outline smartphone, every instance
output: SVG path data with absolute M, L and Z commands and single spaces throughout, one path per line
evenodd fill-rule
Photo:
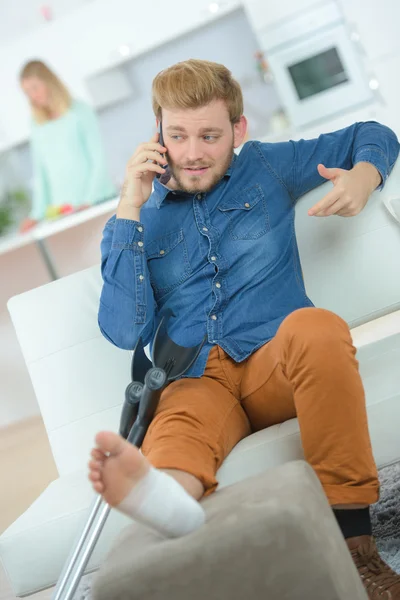
M 159 136 L 159 141 L 160 145 L 164 146 L 163 132 L 162 129 L 162 123 L 160 120 L 159 125 L 159 130 L 158 128 Z M 162 174 L 157 173 L 156 176 L 157 179 L 159 179 L 166 174 Z M 161 164 L 160 166 L 164 167 L 162 168 L 167 168 L 167 165 Z M 165 159 L 165 155 L 166 154 L 162 155 Z

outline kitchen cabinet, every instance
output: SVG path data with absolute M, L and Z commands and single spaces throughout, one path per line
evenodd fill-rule
M 379 83 L 379 92 L 383 101 L 381 109 L 381 118 L 383 123 L 394 129 L 400 139 L 400 116 L 399 109 L 400 87 L 400 82 L 397 75 L 400 71 L 400 51 L 399 53 L 375 62 L 374 66 L 373 73 Z
M 212 13 L 209 0 L 198 0 L 195 4 L 184 0 L 155 0 L 145 3 L 139 3 L 128 0 L 93 0 L 57 20 L 43 25 L 34 31 L 0 48 L 0 80 L 2 84 L 2 93 L 0 97 L 0 152 L 29 138 L 30 112 L 26 100 L 19 88 L 18 73 L 25 62 L 37 57 L 48 63 L 64 81 L 73 95 L 90 102 L 90 96 L 84 80 L 91 75 L 109 69 L 193 30 L 241 6 L 240 0 L 226 0 Z
M 400 2 L 397 0 L 380 0 L 379 5 L 375 2 L 367 2 L 364 0 L 337 0 L 346 20 L 349 24 L 349 28 L 360 36 L 360 43 L 368 59 L 373 61 L 383 57 L 400 51 L 400 38 L 399 34 L 400 12 Z
M 295 16 L 299 16 L 302 12 L 311 8 L 316 4 L 315 0 L 279 0 L 271 2 L 264 0 L 243 0 L 243 4 L 247 15 L 252 26 L 256 32 L 276 24 L 288 18 Z

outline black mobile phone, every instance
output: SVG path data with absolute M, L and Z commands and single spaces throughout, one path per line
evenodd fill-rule
M 163 138 L 162 123 L 160 119 L 158 131 L 159 133 L 159 144 L 163 146 L 164 146 L 164 140 Z M 158 178 L 159 180 L 162 175 L 159 173 L 157 173 L 156 176 L 157 180 Z M 160 166 L 164 167 L 162 168 L 167 168 L 167 165 L 161 164 Z M 165 159 L 165 155 L 166 154 L 162 155 Z

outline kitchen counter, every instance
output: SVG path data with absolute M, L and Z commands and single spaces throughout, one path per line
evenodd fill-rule
M 0 256 L 34 243 L 39 250 L 51 279 L 54 280 L 58 278 L 57 269 L 46 243 L 46 239 L 91 220 L 116 210 L 120 198 L 114 198 L 114 199 L 95 205 L 81 211 L 49 221 L 42 222 L 32 229 L 25 233 L 18 233 L 0 238 Z

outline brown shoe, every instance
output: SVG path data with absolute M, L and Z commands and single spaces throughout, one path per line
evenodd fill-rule
M 396 574 L 381 558 L 377 550 L 375 541 L 373 537 L 365 535 L 366 536 L 355 537 L 347 539 L 346 541 L 367 593 L 370 600 L 400 600 L 400 575 Z

